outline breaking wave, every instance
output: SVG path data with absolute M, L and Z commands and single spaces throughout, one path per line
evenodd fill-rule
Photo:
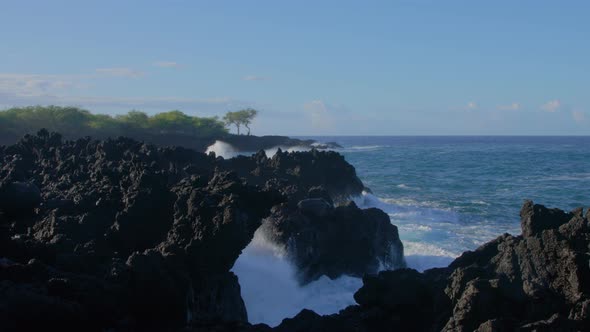
M 214 144 L 210 145 L 207 149 L 205 153 L 208 154 L 213 151 L 217 157 L 218 156 L 222 157 L 226 159 L 232 158 L 237 156 L 241 153 L 231 145 L 228 143 L 221 141 L 217 140 Z
M 344 308 L 355 303 L 353 295 L 362 285 L 362 279 L 353 277 L 345 276 L 332 280 L 325 276 L 304 286 L 300 286 L 296 278 L 296 272 L 285 256 L 284 250 L 266 239 L 261 228 L 255 234 L 253 239 L 240 256 L 231 270 L 238 276 L 242 294 L 248 313 L 250 323 L 264 323 L 275 327 L 285 318 L 294 316 L 305 308 L 310 309 L 323 315 L 335 313 Z

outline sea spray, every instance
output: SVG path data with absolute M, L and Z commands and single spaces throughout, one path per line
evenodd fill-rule
M 224 159 L 232 158 L 240 154 L 233 146 L 228 143 L 222 141 L 216 140 L 214 144 L 210 145 L 207 149 L 205 153 L 208 154 L 213 151 L 217 157 L 218 156 L 225 158 Z
M 270 158 L 276 154 L 279 148 L 280 150 L 284 152 L 300 152 L 307 151 L 311 150 L 311 148 L 307 146 L 294 146 L 290 147 L 280 146 L 276 146 L 265 150 L 266 155 Z
M 256 153 L 256 151 L 240 151 L 230 144 L 219 140 L 216 140 L 214 144 L 210 145 L 206 150 L 206 154 L 213 152 L 218 156 L 220 156 L 226 159 L 233 158 L 240 155 L 248 156 L 252 155 Z M 312 147 L 304 146 L 294 146 L 290 147 L 280 146 L 277 146 L 264 150 L 267 157 L 272 158 L 277 152 L 279 148 L 284 152 L 296 152 L 309 151 Z
M 360 278 L 345 276 L 332 280 L 325 276 L 304 286 L 299 285 L 296 268 L 289 262 L 286 248 L 278 245 L 267 238 L 263 226 L 256 231 L 253 239 L 236 262 L 232 271 L 238 276 L 250 323 L 265 323 L 275 327 L 285 318 L 292 317 L 306 308 L 323 315 L 335 313 L 354 303 L 353 295 L 363 285 Z M 447 266 L 458 254 L 433 245 L 402 239 L 405 247 L 405 258 L 409 267 L 422 271 L 429 268 Z M 352 198 L 360 208 L 378 207 L 391 214 L 403 212 L 413 216 L 431 215 L 445 219 L 451 216 L 447 211 L 441 211 L 431 208 L 413 206 L 411 207 L 392 204 L 371 194 L 365 192 L 360 196 Z M 416 229 L 428 232 L 433 226 L 417 224 Z M 391 268 L 382 264 L 381 270 Z
M 261 228 L 255 234 L 253 240 L 245 249 L 236 262 L 232 270 L 239 278 L 242 294 L 248 313 L 250 323 L 265 323 L 272 326 L 276 326 L 285 318 L 292 317 L 305 308 L 310 309 L 320 314 L 328 314 L 335 313 L 344 308 L 355 303 L 353 295 L 362 285 L 362 279 L 345 276 L 332 280 L 324 276 L 319 279 L 304 286 L 300 286 L 296 276 L 295 268 L 288 261 L 284 249 L 267 240 Z

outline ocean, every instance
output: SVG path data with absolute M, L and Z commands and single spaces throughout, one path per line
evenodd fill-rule
M 472 250 L 504 233 L 520 234 L 519 211 L 525 199 L 531 199 L 536 203 L 568 210 L 581 206 L 590 207 L 590 137 L 433 137 L 385 137 L 367 136 L 341 137 L 307 137 L 323 142 L 336 142 L 344 147 L 337 150 L 355 167 L 359 178 L 371 190 L 354 199 L 360 207 L 377 207 L 389 214 L 392 223 L 398 226 L 408 266 L 421 271 L 427 268 L 445 266 L 464 251 Z M 293 276 L 294 271 L 281 253 L 258 234 L 236 263 L 233 270 L 239 278 L 250 322 L 277 325 L 284 318 L 293 316 L 305 307 L 322 314 L 334 313 L 355 302 L 351 296 L 363 284 L 359 278 L 344 277 L 334 280 L 323 278 L 300 288 Z

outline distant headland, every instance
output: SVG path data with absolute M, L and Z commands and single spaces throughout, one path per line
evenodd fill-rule
M 295 147 L 308 148 L 322 148 L 339 147 L 336 143 L 320 144 L 313 140 L 302 140 L 279 135 L 265 136 L 250 135 L 249 125 L 257 111 L 250 109 L 227 113 L 223 119 L 216 117 L 197 117 L 175 110 L 149 115 L 140 111 L 130 111 L 125 114 L 116 115 L 100 114 L 76 107 L 48 106 L 30 106 L 26 107 L 16 107 L 0 111 L 0 145 L 13 145 L 26 134 L 33 134 L 42 129 L 59 132 L 67 139 L 76 139 L 89 136 L 98 139 L 115 138 L 123 136 L 161 146 L 179 146 L 204 152 L 218 140 L 231 145 L 236 152 L 254 152 L 278 147 L 285 148 Z M 249 129 L 246 134 L 231 134 L 228 127 L 235 125 L 239 133 L 241 125 Z

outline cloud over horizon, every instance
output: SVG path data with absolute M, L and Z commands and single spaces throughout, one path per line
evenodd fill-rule
M 168 97 L 107 97 L 85 96 L 62 96 L 45 94 L 39 95 L 18 95 L 10 94 L 0 91 L 0 106 L 4 108 L 20 106 L 41 105 L 76 106 L 88 109 L 94 112 L 119 113 L 131 110 L 136 109 L 148 112 L 157 112 L 178 109 L 188 113 L 193 112 L 198 112 L 210 114 L 210 115 L 221 114 L 228 110 L 246 107 L 252 104 L 247 102 L 235 100 L 227 97 L 211 98 L 190 98 Z
M 182 66 L 178 63 L 173 61 L 157 61 L 152 63 L 153 66 L 164 68 L 178 68 Z
M 304 104 L 304 109 L 310 117 L 312 127 L 318 129 L 329 129 L 333 127 L 334 123 L 334 119 L 328 108 L 324 102 L 320 100 L 314 100 Z
M 585 112 L 584 112 L 581 110 L 575 109 L 577 110 L 572 110 L 572 117 L 576 123 L 584 123 L 586 120 Z
M 513 111 L 520 110 L 521 108 L 521 104 L 517 102 L 514 102 L 508 105 L 501 105 L 497 107 L 498 110 L 509 111 Z
M 110 68 L 99 68 L 95 70 L 96 73 L 111 76 L 118 77 L 137 78 L 142 77 L 146 74 L 145 73 L 140 71 L 125 67 L 114 67 Z
M 547 112 L 548 112 L 552 113 L 558 111 L 562 106 L 561 101 L 557 99 L 555 99 L 547 102 L 541 106 L 541 109 Z
M 242 80 L 247 81 L 263 81 L 270 80 L 270 78 L 268 77 L 252 75 L 250 75 L 242 78 Z
M 479 108 L 478 104 L 475 102 L 471 101 L 470 103 L 469 101 L 465 108 L 467 110 L 475 110 Z

